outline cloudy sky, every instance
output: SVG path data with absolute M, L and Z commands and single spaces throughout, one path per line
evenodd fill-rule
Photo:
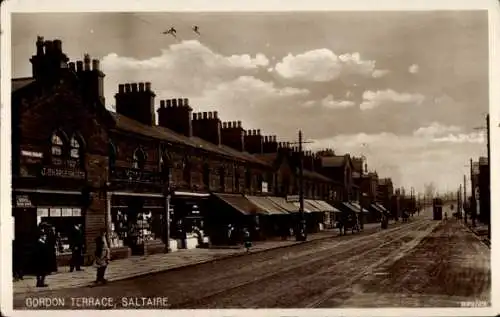
M 396 186 L 414 187 L 422 192 L 425 183 L 434 182 L 441 191 L 456 190 L 468 168 L 469 158 L 486 154 L 484 132 L 475 128 L 483 126 L 488 104 L 488 24 L 486 11 L 453 11 L 399 12 L 232 13 L 76 14 L 18 14 L 12 16 L 12 66 L 14 77 L 31 76 L 30 56 L 34 53 L 36 36 L 41 35 L 47 39 L 60 38 L 63 42 L 63 49 L 72 60 L 81 59 L 84 53 L 100 59 L 106 76 L 105 84 L 106 100 L 109 109 L 114 109 L 114 94 L 119 83 L 150 81 L 158 99 L 188 97 L 195 111 L 218 111 L 223 120 L 242 120 L 246 129 L 261 129 L 264 134 L 275 134 L 283 141 L 293 141 L 300 127 L 306 138 L 315 142 L 308 145 L 313 149 L 331 147 L 338 153 L 364 154 L 367 158 L 369 167 L 383 177 L 392 177 Z M 177 38 L 160 33 L 171 26 L 177 28 Z M 199 36 L 191 28 L 196 24 L 201 28 Z

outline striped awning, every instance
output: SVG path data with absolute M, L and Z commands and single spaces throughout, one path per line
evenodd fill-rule
M 375 203 L 376 206 L 385 213 L 388 214 L 389 212 L 384 206 L 378 203 Z
M 288 214 L 286 210 L 273 203 L 271 200 L 267 199 L 267 197 L 263 196 L 245 196 L 248 200 L 259 207 L 267 212 L 267 214 L 274 215 L 281 215 Z
M 303 206 L 305 214 L 306 213 L 310 213 L 315 212 L 309 207 L 310 206 L 306 204 L 305 199 L 304 202 L 304 206 Z M 296 207 L 300 209 L 300 202 L 293 202 L 293 203 Z
M 217 193 L 213 195 L 215 196 L 223 201 L 238 211 L 245 215 L 258 214 L 266 214 L 266 211 L 259 206 L 254 204 L 241 194 L 227 194 Z
M 322 207 L 316 204 L 314 200 L 305 199 L 304 202 L 304 204 L 308 206 L 308 210 L 309 209 L 313 212 L 325 212 L 322 209 Z
M 266 198 L 276 205 L 290 213 L 294 213 L 299 211 L 299 208 L 292 203 L 293 202 L 288 202 L 285 198 L 281 197 L 271 196 L 266 196 Z
M 357 202 L 348 202 L 352 205 L 361 211 L 361 210 L 365 213 L 369 213 L 369 212 L 366 208 L 362 208 L 360 204 Z

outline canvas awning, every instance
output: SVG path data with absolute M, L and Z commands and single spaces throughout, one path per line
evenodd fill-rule
M 245 215 L 258 214 L 266 214 L 266 211 L 259 206 L 253 203 L 244 196 L 240 194 L 227 194 L 217 193 L 213 195 L 215 196 L 223 201 L 238 211 Z
M 303 205 L 304 211 L 305 213 L 309 213 L 314 212 L 305 202 L 304 200 L 304 207 Z M 298 209 L 298 213 L 300 210 L 300 202 L 293 202 L 293 203 Z
M 314 200 L 305 199 L 304 201 L 304 205 L 307 205 L 308 209 L 312 211 L 310 212 L 324 212 L 321 207 L 316 205 L 314 201 Z
M 388 214 L 389 212 L 384 206 L 378 203 L 375 203 L 375 205 L 385 213 Z
M 371 207 L 376 211 L 382 214 L 383 212 L 383 210 L 379 208 L 376 204 L 371 204 Z
M 285 198 L 281 197 L 271 196 L 266 196 L 266 198 L 276 205 L 290 213 L 294 213 L 299 211 L 299 208 L 292 203 L 293 202 L 288 202 Z
M 345 202 L 341 203 L 348 208 L 350 210 L 356 213 L 360 213 L 361 211 L 361 210 L 350 203 Z
M 366 208 L 362 208 L 360 204 L 356 202 L 348 202 L 352 205 L 361 211 L 361 210 L 365 213 L 369 213 L 369 212 Z
M 288 214 L 286 210 L 273 203 L 271 200 L 267 199 L 267 197 L 263 196 L 245 196 L 250 202 L 256 205 L 267 212 L 267 214 L 274 215 L 279 215 Z
M 333 206 L 324 201 L 320 200 L 315 200 L 316 203 L 320 206 L 323 211 L 330 212 L 340 212 L 340 210 L 339 210 Z

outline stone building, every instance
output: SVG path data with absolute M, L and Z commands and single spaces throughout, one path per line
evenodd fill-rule
M 276 136 L 262 136 L 259 130 L 244 130 L 240 121 L 221 122 L 217 112 L 193 113 L 189 100 L 185 98 L 161 100 L 157 106 L 151 83 L 128 83 L 119 85 L 115 98 L 116 112 L 107 111 L 103 93 L 104 75 L 97 60 L 92 60 L 87 54 L 82 61 L 71 62 L 63 52 L 61 40 L 47 41 L 40 37 L 36 40 L 36 52 L 31 59 L 33 77 L 12 79 L 12 165 L 13 209 L 16 242 L 22 246 L 25 257 L 29 258 L 38 233 L 37 227 L 42 221 L 52 225 L 60 237 L 59 262 L 69 261 L 69 230 L 74 225 L 81 225 L 84 231 L 87 263 L 92 260 L 95 239 L 100 229 L 107 228 L 114 257 L 125 257 L 134 254 L 147 254 L 180 248 L 190 248 L 200 244 L 198 229 L 213 242 L 223 243 L 225 231 L 229 225 L 237 228 L 251 227 L 256 236 L 276 233 L 276 227 L 285 223 L 288 227 L 299 210 L 292 196 L 297 195 L 297 168 L 299 153 L 285 144 L 278 144 Z M 325 200 L 339 200 L 342 188 L 333 180 L 313 170 L 319 159 L 308 153 L 304 158 L 304 174 L 308 213 L 324 214 L 334 210 Z

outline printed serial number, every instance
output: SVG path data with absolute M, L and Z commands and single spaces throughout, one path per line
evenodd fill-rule
M 486 301 L 463 301 L 465 302 L 460 302 L 461 307 L 477 308 L 478 307 L 486 307 L 488 306 L 488 302 Z

